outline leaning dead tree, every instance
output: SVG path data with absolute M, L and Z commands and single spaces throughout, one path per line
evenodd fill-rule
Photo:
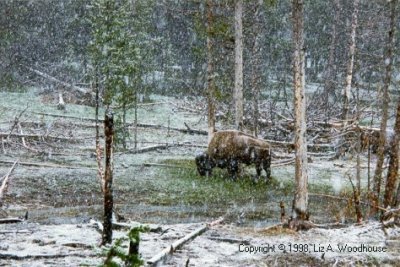
M 113 115 L 111 111 L 107 109 L 105 116 L 104 124 L 105 144 L 105 170 L 103 180 L 104 188 L 104 220 L 103 224 L 102 245 L 112 242 L 112 221 L 113 199 L 112 185 L 113 179 L 113 148 L 114 126 Z
M 297 229 L 297 224 L 304 220 L 308 220 L 307 208 L 308 204 L 308 191 L 307 187 L 308 183 L 307 156 L 307 147 L 305 135 L 306 134 L 305 97 L 305 93 L 304 89 L 305 83 L 305 71 L 304 36 L 304 23 L 303 16 L 304 0 L 292 0 L 293 40 L 294 49 L 293 58 L 293 67 L 294 105 L 295 123 L 294 127 L 295 131 L 295 179 L 296 185 L 293 206 L 292 218 L 293 226 Z

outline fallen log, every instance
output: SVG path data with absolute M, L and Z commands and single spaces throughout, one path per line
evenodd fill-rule
M 139 123 L 138 122 L 137 127 L 148 128 L 163 129 L 167 129 L 185 133 L 195 133 L 201 135 L 208 135 L 207 131 L 195 129 L 187 129 L 174 127 L 170 127 L 162 125 L 152 124 Z M 68 115 L 56 114 L 50 113 L 36 112 L 32 112 L 30 113 L 45 116 L 57 117 L 61 118 L 74 119 L 84 121 L 90 121 L 95 122 L 96 120 L 95 118 L 83 117 L 79 117 Z M 134 123 L 127 123 L 126 126 L 134 126 Z M 99 119 L 99 123 L 103 123 L 104 121 L 105 120 Z
M 0 224 L 16 223 L 23 222 L 24 220 L 20 218 L 14 217 L 10 218 L 1 218 L 0 220 Z
M 174 147 L 184 146 L 186 144 L 182 143 L 169 143 L 165 144 L 159 145 L 144 147 L 145 148 L 135 149 L 129 149 L 125 151 L 116 153 L 114 154 L 122 154 L 126 153 L 131 154 L 137 154 L 144 153 L 157 150 L 162 150 Z
M 154 224 L 144 224 L 137 222 L 124 223 L 120 222 L 112 222 L 112 225 L 113 229 L 118 229 L 125 228 L 129 229 L 139 227 L 145 227 L 149 228 L 149 231 L 151 232 L 160 233 L 158 232 L 163 232 L 163 230 L 161 226 Z
M 155 166 L 153 167 L 158 167 L 175 168 L 192 169 L 192 167 L 183 166 L 177 165 L 164 164 L 154 163 L 145 163 L 141 164 L 138 164 L 138 166 L 150 167 Z
M 43 259 L 56 258 L 75 257 L 98 257 L 98 254 L 94 253 L 89 253 L 91 254 L 79 252 L 81 253 L 58 254 L 30 254 L 24 255 L 6 254 L 0 253 L 0 259 L 16 260 L 35 259 Z
M 146 147 L 138 149 L 128 149 L 127 151 L 115 153 L 116 154 L 122 154 L 126 153 L 131 154 L 138 154 L 153 151 L 161 149 L 161 150 L 168 149 L 170 147 L 172 147 L 172 145 L 171 145 L 165 144 L 167 145 L 158 145 Z
M 31 134 L 22 134 L 18 133 L 10 134 L 2 132 L 0 132 L 0 137 L 12 137 L 25 138 L 50 139 L 60 140 L 67 141 L 75 141 L 79 139 L 87 139 L 90 137 L 82 138 L 75 138 L 63 137 L 47 135 Z
M 24 230 L 2 230 L 1 232 L 0 230 L 0 234 L 32 234 L 33 232 L 34 231 Z
M 87 94 L 88 92 L 86 89 L 70 84 L 62 81 L 54 77 L 40 71 L 34 69 L 27 66 L 25 66 L 27 69 L 44 78 L 53 82 L 60 84 L 65 87 L 68 88 L 73 89 L 71 90 L 77 91 L 83 94 Z
M 75 169 L 84 169 L 97 170 L 97 168 L 84 166 L 73 166 L 54 164 L 48 164 L 32 162 L 23 162 L 19 161 L 18 164 L 27 166 L 40 167 L 58 168 Z M 0 163 L 8 164 L 12 164 L 13 163 L 12 161 L 0 160 Z
M 234 238 L 229 238 L 215 237 L 210 236 L 208 239 L 219 242 L 234 243 L 248 245 L 250 244 L 249 240 L 246 240 Z
M 206 135 L 208 134 L 207 131 L 195 129 L 185 129 L 173 127 L 170 127 L 162 125 L 148 124 L 138 123 L 137 125 L 138 127 L 147 128 L 163 129 L 167 129 L 185 133 L 193 134 L 194 133 L 201 135 Z M 132 124 L 127 124 L 130 126 L 132 126 Z
M 150 266 L 156 266 L 161 262 L 166 260 L 168 256 L 170 256 L 178 249 L 184 245 L 184 244 L 200 235 L 207 231 L 210 227 L 214 226 L 223 222 L 224 218 L 219 218 L 219 219 L 208 224 L 206 224 L 180 239 L 176 241 L 168 247 L 163 250 L 158 254 L 153 257 L 149 260 L 148 259 L 147 264 Z

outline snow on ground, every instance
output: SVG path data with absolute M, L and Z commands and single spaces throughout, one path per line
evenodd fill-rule
M 400 258 L 400 228 L 387 228 L 385 234 L 379 222 L 371 222 L 360 225 L 354 225 L 340 229 L 315 229 L 298 233 L 280 229 L 265 232 L 261 229 L 251 228 L 242 228 L 231 225 L 221 225 L 215 226 L 185 245 L 160 266 L 184 266 L 188 262 L 188 266 L 316 266 L 362 266 L 366 265 L 377 266 L 395 266 Z M 42 225 L 31 223 L 16 224 L 0 225 L 0 266 L 97 266 L 103 262 L 104 258 L 99 247 L 101 235 L 91 224 L 80 224 Z M 201 227 L 201 224 L 175 224 L 162 226 L 163 231 L 158 233 L 147 233 L 141 234 L 140 250 L 142 258 L 146 261 L 178 239 Z M 117 238 L 125 235 L 127 231 L 119 230 L 114 232 L 114 237 Z

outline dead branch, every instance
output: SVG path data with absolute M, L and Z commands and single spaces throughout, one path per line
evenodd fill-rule
M 189 127 L 187 123 L 185 121 L 184 124 L 187 128 L 187 129 L 191 135 L 192 134 L 196 133 L 198 134 L 202 134 L 205 132 L 201 130 L 195 130 Z
M 206 224 L 180 239 L 174 242 L 171 246 L 166 248 L 156 255 L 149 260 L 147 262 L 149 266 L 157 266 L 159 262 L 165 261 L 167 257 L 172 255 L 175 251 L 184 245 L 184 244 L 200 235 L 207 231 L 210 227 L 214 226 L 221 223 L 224 219 L 223 218 L 219 218 L 219 219 L 215 221 L 208 224 Z
M 293 158 L 289 158 L 291 159 L 287 159 L 278 161 L 274 161 L 270 164 L 274 167 L 280 166 L 289 165 L 293 163 L 294 163 L 295 159 Z
M 57 105 L 57 109 L 60 110 L 65 110 L 66 108 L 64 100 L 62 94 L 62 92 L 59 92 L 59 101 Z
M 275 224 L 262 229 L 261 230 L 263 233 L 274 232 L 278 230 L 281 230 L 284 225 L 283 223 L 277 223 L 279 224 Z
M 25 112 L 28 108 L 28 104 L 25 109 L 21 111 L 19 115 L 15 117 L 14 123 L 8 135 L 7 134 L 7 139 L 9 139 L 9 138 L 12 133 L 14 129 L 17 125 L 18 124 L 21 117 Z
M 335 196 L 326 194 L 314 193 L 310 193 L 307 195 L 311 196 L 315 196 L 324 197 L 328 198 L 335 199 L 348 202 L 350 199 L 350 198 Z M 388 210 L 384 208 L 379 206 L 374 206 L 375 208 L 380 210 L 382 211 L 386 211 Z M 370 205 L 373 206 L 369 203 L 364 201 L 360 201 L 360 204 L 366 205 Z
M 7 173 L 2 179 L 2 183 L 0 187 L 0 205 L 2 202 L 3 195 L 7 187 L 9 182 L 9 178 L 11 174 L 19 160 L 16 160 L 13 164 L 12 166 Z
M 20 123 L 18 121 L 18 128 L 21 135 L 23 135 L 24 134 Z M 26 142 L 25 141 L 25 137 L 22 137 L 21 139 L 24 147 L 27 148 Z
M 392 209 L 388 210 L 382 214 L 381 219 L 382 223 L 383 221 L 385 228 L 388 224 L 388 221 L 390 221 L 394 218 L 398 220 L 400 217 L 400 208 L 395 208 L 397 209 Z

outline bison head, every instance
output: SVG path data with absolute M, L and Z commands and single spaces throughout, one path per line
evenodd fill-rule
M 198 154 L 195 158 L 195 160 L 198 172 L 201 176 L 205 176 L 205 175 L 209 176 L 212 174 L 212 170 L 215 166 L 215 164 L 214 162 L 209 156 L 206 152 L 202 152 L 204 153 Z

